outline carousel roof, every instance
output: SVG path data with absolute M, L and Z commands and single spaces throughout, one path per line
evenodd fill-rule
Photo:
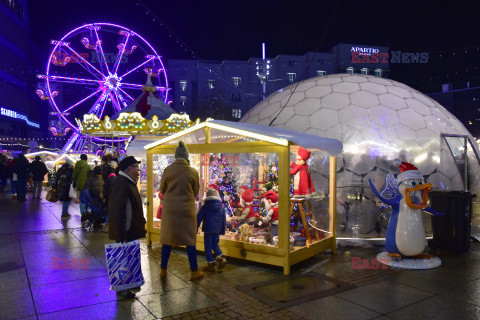
M 144 86 L 142 86 L 142 94 L 138 97 L 129 105 L 112 116 L 111 119 L 117 119 L 121 113 L 126 113 L 139 112 L 143 117 L 147 119 L 152 119 L 153 115 L 157 115 L 158 119 L 165 119 L 169 118 L 172 114 L 176 113 L 172 108 L 161 100 L 155 93 L 155 88 L 152 83 L 150 74 L 147 79 L 147 80 Z

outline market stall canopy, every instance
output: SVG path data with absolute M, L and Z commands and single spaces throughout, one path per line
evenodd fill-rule
M 165 138 L 159 140 L 144 147 L 147 150 L 159 145 L 176 141 L 181 137 L 198 130 L 204 127 L 208 127 L 232 134 L 236 135 L 237 139 L 251 138 L 261 140 L 267 140 L 274 143 L 286 146 L 289 142 L 303 147 L 318 149 L 326 152 L 331 156 L 337 156 L 342 152 L 343 146 L 342 142 L 338 140 L 329 138 L 325 138 L 289 130 L 261 125 L 235 122 L 220 120 L 209 120 L 177 133 Z M 205 140 L 201 136 L 197 136 L 185 141 L 186 144 L 193 143 L 198 143 Z M 235 139 L 235 136 L 222 136 L 216 139 Z
M 137 158 L 146 159 L 146 151 L 144 147 L 149 144 L 157 140 L 158 140 L 159 136 L 157 135 L 137 135 L 133 141 L 131 141 L 126 149 L 126 154 L 129 156 L 133 156 Z

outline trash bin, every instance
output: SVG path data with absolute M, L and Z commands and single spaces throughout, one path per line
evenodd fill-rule
M 469 250 L 470 246 L 470 236 L 472 212 L 472 200 L 476 195 L 469 192 L 461 191 L 433 191 L 429 193 L 430 199 L 430 205 L 435 211 L 444 213 L 444 216 L 432 216 L 433 238 L 434 242 L 439 249 L 461 253 Z

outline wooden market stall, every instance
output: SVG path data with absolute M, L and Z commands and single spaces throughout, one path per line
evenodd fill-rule
M 148 246 L 159 240 L 161 224 L 154 216 L 159 203 L 153 198 L 158 191 L 162 170 L 174 160 L 174 152 L 180 140 L 184 141 L 189 151 L 191 165 L 199 171 L 201 188 L 198 199 L 202 199 L 206 188 L 211 183 L 209 174 L 211 169 L 209 159 L 215 154 L 228 154 L 232 160 L 232 166 L 237 166 L 239 176 L 241 172 L 244 183 L 255 188 L 254 183 L 265 180 L 263 175 L 266 161 L 274 162 L 278 167 L 278 244 L 237 241 L 232 232 L 220 238 L 220 247 L 227 256 L 279 266 L 283 267 L 285 275 L 290 273 L 290 266 L 326 250 L 334 251 L 336 247 L 335 226 L 336 198 L 336 156 L 341 153 L 343 147 L 340 141 L 272 127 L 227 121 L 214 120 L 204 122 L 145 146 L 147 153 L 147 239 Z M 314 196 L 306 199 L 290 199 L 290 160 L 295 158 L 295 153 L 301 147 L 306 148 L 316 155 L 312 168 L 317 165 L 314 178 L 319 186 Z M 307 234 L 313 225 L 316 230 L 305 244 L 292 244 L 291 231 L 291 215 L 299 202 L 308 204 L 302 208 L 308 213 L 301 212 L 302 221 Z M 197 250 L 204 250 L 203 234 L 198 234 L 197 239 Z M 311 220 L 304 219 L 310 213 Z M 315 223 L 315 215 L 320 220 Z

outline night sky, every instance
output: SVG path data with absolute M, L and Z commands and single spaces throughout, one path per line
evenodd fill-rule
M 192 59 L 193 55 L 202 60 L 242 60 L 261 55 L 261 42 L 267 42 L 267 57 L 274 57 L 280 54 L 293 54 L 302 55 L 309 51 L 326 51 L 339 42 L 347 43 L 386 46 L 393 50 L 400 50 L 404 52 L 429 52 L 429 63 L 422 65 L 391 65 L 391 78 L 405 82 L 417 88 L 428 91 L 428 83 L 442 83 L 446 81 L 471 81 L 473 85 L 480 85 L 479 68 L 480 55 L 479 20 L 480 2 L 466 4 L 462 1 L 453 2 L 425 1 L 264 1 L 204 0 L 200 1 L 104 0 L 61 1 L 57 0 L 28 0 L 33 41 L 44 51 L 48 52 L 50 39 L 58 39 L 73 28 L 85 23 L 98 22 L 111 22 L 120 24 L 139 33 L 152 43 L 159 53 L 166 58 Z M 436 92 L 432 85 L 431 92 Z

